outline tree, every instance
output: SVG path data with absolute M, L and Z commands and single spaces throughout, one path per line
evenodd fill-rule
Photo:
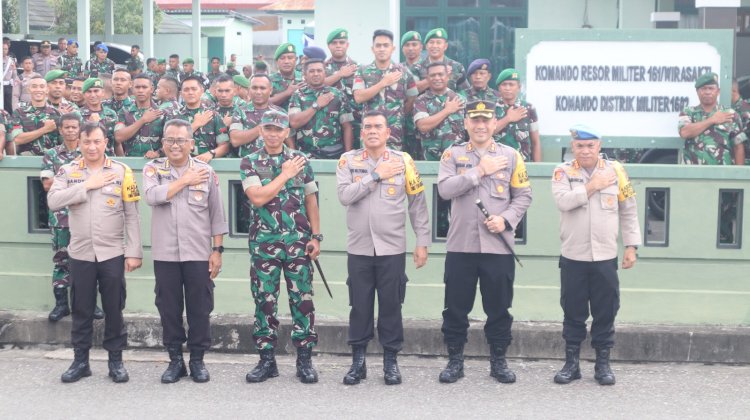
M 19 16 L 17 0 L 2 0 L 2 21 L 3 33 L 19 33 Z
M 143 0 L 113 0 L 114 14 L 114 32 L 118 34 L 142 34 L 143 16 Z M 77 27 L 76 0 L 46 0 L 55 9 L 55 22 L 52 28 L 52 32 L 66 34 L 72 34 L 77 33 Z M 91 0 L 91 18 L 90 22 L 92 34 L 104 34 L 104 0 Z M 156 33 L 163 17 L 160 9 L 154 3 L 154 33 Z

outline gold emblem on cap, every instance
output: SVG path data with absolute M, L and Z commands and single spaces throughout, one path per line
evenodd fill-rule
M 436 36 L 441 37 L 443 36 L 442 31 L 438 30 L 436 33 Z
M 483 70 L 487 70 L 487 64 L 482 64 L 481 69 Z
M 482 102 L 481 102 L 476 105 L 476 109 L 477 111 L 481 111 L 485 110 L 486 107 L 484 103 Z
M 346 37 L 346 32 L 344 31 L 343 30 L 340 34 L 341 37 Z
M 512 78 L 518 78 L 518 73 L 513 73 L 512 76 Z
M 713 76 L 713 80 L 716 81 L 718 81 L 718 77 L 715 73 Z
M 419 39 L 419 35 L 416 33 L 413 34 L 413 39 L 417 40 Z
M 293 52 L 294 47 L 291 45 L 290 44 L 287 48 L 287 50 L 291 52 L 292 50 Z

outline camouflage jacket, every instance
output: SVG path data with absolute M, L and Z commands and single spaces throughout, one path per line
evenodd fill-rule
M 459 62 L 446 57 L 445 56 L 443 61 L 450 67 L 450 73 L 448 85 L 449 89 L 456 91 L 464 90 L 471 88 L 466 78 L 466 72 L 464 66 Z M 427 55 L 421 62 L 419 66 L 420 76 L 419 74 L 420 79 L 427 79 L 427 73 L 429 64 L 432 62 Z
M 498 103 L 501 101 L 499 93 L 495 90 L 488 87 L 482 90 L 478 90 L 474 87 L 470 87 L 470 88 L 459 91 L 458 94 L 464 98 L 467 103 L 478 100 L 489 101 Z
M 14 140 L 20 133 L 33 131 L 42 127 L 47 119 L 53 119 L 59 127 L 60 121 L 60 112 L 48 103 L 43 107 L 37 108 L 30 105 L 21 106 L 14 110 L 12 119 L 13 123 L 13 128 L 11 136 Z M 29 155 L 42 156 L 47 150 L 60 145 L 58 129 L 41 136 L 29 143 L 17 146 L 16 154 L 21 155 Z
M 83 62 L 79 56 L 70 56 L 66 53 L 59 56 L 56 62 L 55 67 L 68 72 L 68 77 L 72 78 L 79 77 L 83 76 Z
M 9 140 L 10 140 L 10 136 L 13 130 L 12 117 L 4 110 L 0 108 L 0 132 L 5 134 L 6 145 Z
M 298 175 L 288 181 L 277 195 L 262 207 L 253 207 L 249 230 L 249 241 L 252 247 L 252 243 L 272 243 L 281 241 L 290 242 L 290 237 L 307 238 L 311 235 L 311 228 L 307 215 L 305 200 L 305 196 L 316 192 L 317 190 L 312 169 L 308 161 Z M 264 147 L 253 153 L 243 158 L 240 164 L 240 176 L 244 190 L 254 186 L 264 186 L 280 175 L 282 164 L 296 156 L 302 156 L 301 152 L 284 147 L 280 155 L 269 155 Z
M 354 121 L 361 122 L 361 117 L 362 105 L 355 102 L 353 95 L 353 88 L 356 77 L 356 73 L 348 78 L 342 78 L 337 83 L 332 86 L 345 94 L 349 101 L 349 105 L 353 112 Z M 334 61 L 332 57 L 329 57 L 324 63 L 327 78 L 343 67 L 352 64 L 358 64 L 348 56 L 344 61 Z
M 750 140 L 750 101 L 742 99 L 740 99 L 732 105 L 733 109 L 739 114 L 743 124 L 745 136 Z M 745 140 L 744 144 L 745 152 L 745 165 L 750 165 L 750 141 Z
M 742 131 L 742 122 L 739 114 L 735 113 L 732 122 L 727 124 L 714 125 L 695 138 L 686 139 L 683 157 L 683 164 L 710 165 L 732 165 L 732 150 L 734 146 L 746 142 L 747 137 Z M 687 124 L 702 121 L 711 117 L 716 111 L 727 111 L 726 107 L 718 104 L 711 112 L 707 113 L 698 105 L 693 107 L 687 107 L 679 114 L 678 131 Z
M 40 178 L 54 178 L 55 174 L 60 170 L 63 165 L 70 163 L 81 157 L 81 151 L 77 148 L 72 151 L 68 150 L 65 144 L 62 144 L 46 151 L 43 157 L 41 167 Z M 49 211 L 49 226 L 52 228 L 65 228 L 69 227 L 68 220 L 68 210 L 66 206 L 61 209 L 56 211 Z
M 125 64 L 128 71 L 132 72 L 140 69 L 142 72 L 144 68 L 144 64 L 140 57 L 136 57 L 134 58 L 131 56 L 130 58 L 126 60 Z
M 284 112 L 281 108 L 269 103 L 267 108 L 260 109 L 256 108 L 253 103 L 249 103 L 246 107 L 237 108 L 234 113 L 232 118 L 232 122 L 229 128 L 230 133 L 234 130 L 249 130 L 255 128 L 259 123 L 264 113 L 269 110 L 275 110 L 280 112 Z M 259 136 L 255 141 L 242 145 L 238 148 L 237 153 L 239 157 L 244 157 L 253 153 L 263 147 L 263 139 Z
M 223 72 L 214 73 L 212 72 L 207 72 L 206 75 L 209 81 L 209 84 L 213 83 L 214 80 L 218 77 L 223 74 L 226 74 Z
M 519 99 L 511 106 L 518 107 L 524 107 L 528 110 L 526 117 L 514 123 L 510 123 L 494 136 L 495 141 L 513 148 L 518 151 L 522 156 L 524 161 L 528 162 L 532 160 L 532 155 L 530 133 L 534 131 L 538 131 L 538 119 L 535 107 L 531 104 Z M 503 118 L 510 106 L 499 100 L 496 110 L 496 117 L 499 119 Z
M 196 77 L 202 80 L 203 87 L 207 90 L 210 86 L 210 82 L 207 76 L 201 72 L 195 70 L 191 73 L 181 72 L 178 74 L 177 78 L 180 84 L 188 77 Z
M 60 108 L 63 106 L 69 106 L 74 110 L 71 112 L 79 112 L 80 114 L 80 107 L 74 103 L 62 98 L 60 103 L 56 105 L 48 101 L 48 104 L 57 110 L 62 114 L 64 114 L 64 113 Z
M 416 130 L 417 137 L 421 145 L 422 155 L 419 160 L 439 161 L 444 150 L 455 144 L 463 141 L 464 137 L 464 128 L 463 124 L 464 112 L 463 108 L 458 111 L 450 115 L 446 118 L 435 128 L 426 134 Z M 449 89 L 442 95 L 435 95 L 430 88 L 417 97 L 414 106 L 414 115 L 413 119 L 416 124 L 421 119 L 434 115 L 443 109 L 445 101 L 450 98 L 461 98 L 458 94 Z
M 89 78 L 98 77 L 102 74 L 112 74 L 116 68 L 114 63 L 111 59 L 107 58 L 102 62 L 99 62 L 97 58 L 92 58 L 86 62 L 85 66 L 83 71 L 85 76 Z
M 363 114 L 369 111 L 376 110 L 383 112 L 387 116 L 388 125 L 391 131 L 391 136 L 388 140 L 387 147 L 398 151 L 402 150 L 404 126 L 406 115 L 404 109 L 407 98 L 415 98 L 418 94 L 416 83 L 412 75 L 404 66 L 392 62 L 387 70 L 380 70 L 374 62 L 366 66 L 360 66 L 355 76 L 353 90 L 365 89 L 379 83 L 385 73 L 399 71 L 403 73 L 401 79 L 396 83 L 383 89 L 371 99 L 363 105 Z
M 341 91 L 331 87 L 325 86 L 317 90 L 306 87 L 295 92 L 290 99 L 289 112 L 290 116 L 310 108 L 320 94 L 333 93 L 334 99 L 327 105 L 317 110 L 312 118 L 303 126 L 297 129 L 295 136 L 295 144 L 298 149 L 314 159 L 338 159 L 344 151 L 342 123 L 350 123 L 353 119 L 352 112 L 346 97 Z
M 167 67 L 164 74 L 161 76 L 169 76 L 178 80 L 181 73 L 182 72 L 178 69 L 172 69 L 171 67 Z
M 114 132 L 117 119 L 117 113 L 110 109 L 102 106 L 102 109 L 98 111 L 94 111 L 85 106 L 80 110 L 83 121 L 100 121 L 105 125 L 107 132 L 108 144 L 106 150 L 106 154 L 109 156 L 115 156 L 115 145 Z
M 272 84 L 272 96 L 277 94 L 286 90 L 290 84 L 300 84 L 303 80 L 301 72 L 295 70 L 294 74 L 293 79 L 287 79 L 279 72 L 274 73 L 269 76 Z M 290 98 L 283 103 L 278 105 L 280 107 L 285 110 L 288 110 L 289 106 Z
M 226 107 L 222 106 L 217 102 L 214 102 L 210 108 L 216 112 L 219 120 L 219 134 L 225 134 L 229 139 L 229 131 L 234 114 L 247 106 L 244 100 L 237 96 L 235 96 L 231 105 Z M 224 157 L 239 157 L 237 149 L 230 145 L 230 150 Z
M 102 102 L 102 106 L 110 109 L 117 113 L 122 109 L 126 107 L 132 107 L 135 103 L 133 97 L 129 96 L 122 100 L 118 100 L 113 97 Z
M 163 127 L 166 121 L 176 118 L 176 114 L 179 107 L 176 102 L 165 102 L 159 105 L 152 100 L 149 108 L 138 108 L 134 101 L 120 109 L 117 115 L 117 122 L 115 126 L 115 131 L 131 125 L 141 118 L 146 110 L 151 108 L 163 111 L 163 115 L 150 123 L 143 125 L 140 129 L 134 136 L 122 143 L 125 156 L 133 156 L 144 157 L 147 152 L 152 151 L 156 151 L 162 154 L 162 147 Z
M 202 154 L 214 149 L 219 145 L 228 141 L 228 136 L 227 132 L 221 133 L 220 130 L 223 124 L 219 115 L 216 112 L 213 119 L 193 133 L 195 144 L 194 156 Z M 211 109 L 203 106 L 194 109 L 190 109 L 185 105 L 181 105 L 177 111 L 175 117 L 185 120 L 192 123 L 196 114 Z

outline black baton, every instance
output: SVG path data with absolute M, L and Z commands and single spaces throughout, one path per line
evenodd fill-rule
M 520 267 L 524 267 L 523 266 L 520 260 L 508 243 L 502 234 L 502 232 L 497 232 L 498 235 L 503 243 L 509 250 L 514 259 L 517 261 Z M 482 212 L 486 219 L 490 219 L 490 215 L 480 199 L 478 197 L 475 202 L 475 203 L 480 210 Z
M 323 283 L 330 297 L 333 298 L 332 294 L 320 264 L 318 260 L 316 259 L 313 260 L 318 271 L 321 277 Z M 310 252 L 311 251 L 313 247 L 309 244 L 307 248 L 308 252 Z

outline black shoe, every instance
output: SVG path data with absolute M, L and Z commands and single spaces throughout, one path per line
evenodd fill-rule
M 463 344 L 448 344 L 447 349 L 448 347 L 449 360 L 446 368 L 439 374 L 439 381 L 442 383 L 453 383 L 464 376 L 463 367 L 464 369 L 464 353 L 463 355 L 464 348 Z
M 70 315 L 71 312 L 69 307 L 68 296 L 68 288 L 53 288 L 53 293 L 55 297 L 55 305 L 51 312 L 49 313 L 48 317 L 49 321 L 54 322 L 58 321 L 64 317 Z
M 204 383 L 210 381 L 210 376 L 208 371 L 206 368 L 203 360 L 204 352 L 203 350 L 197 350 L 193 349 L 190 353 L 190 362 L 189 360 L 190 375 L 193 379 L 194 382 L 200 383 Z
M 170 358 L 170 362 L 166 370 L 161 377 L 161 382 L 166 384 L 169 383 L 174 383 L 180 380 L 181 377 L 187 376 L 187 372 L 183 357 L 182 349 L 180 345 L 167 348 Z
M 565 354 L 565 364 L 561 370 L 554 376 L 554 382 L 560 384 L 567 384 L 573 381 L 581 378 L 580 365 L 579 367 L 580 355 L 580 345 L 566 345 Z
M 94 319 L 99 320 L 104 319 L 105 315 L 101 308 L 97 305 L 96 304 L 93 316 Z
M 266 379 L 279 376 L 279 374 L 275 358 L 273 348 L 260 350 L 260 360 L 254 369 L 246 375 L 246 381 L 252 383 L 257 383 L 265 381 Z
M 490 344 L 490 376 L 496 378 L 498 382 L 505 383 L 514 383 L 516 380 L 516 376 L 514 372 L 508 368 L 506 357 L 507 344 Z
M 610 367 L 609 361 L 610 355 L 610 348 L 596 348 L 595 374 L 594 377 L 600 385 L 615 385 L 615 377 Z
M 347 385 L 352 385 L 359 384 L 361 380 L 366 379 L 367 373 L 366 361 L 365 357 L 366 353 L 366 345 L 352 345 L 352 366 L 343 379 L 343 383 Z
M 297 347 L 297 359 L 296 364 L 297 370 L 296 375 L 302 383 L 309 384 L 318 382 L 318 375 L 312 364 L 311 355 L 312 357 L 312 350 L 308 347 Z
M 127 371 L 124 366 L 122 359 L 122 351 L 110 351 L 109 354 L 108 369 L 109 367 L 109 375 L 114 383 L 123 383 L 129 381 L 129 376 Z
M 66 372 L 63 373 L 61 377 L 62 382 L 67 383 L 75 382 L 84 377 L 88 377 L 92 375 L 89 363 L 89 349 L 74 348 L 74 360 Z
M 384 380 L 386 385 L 392 385 L 401 384 L 402 380 L 401 374 L 397 362 L 397 351 L 388 350 L 384 349 Z

